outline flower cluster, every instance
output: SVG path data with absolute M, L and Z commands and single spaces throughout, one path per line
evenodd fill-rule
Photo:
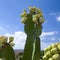
M 31 7 L 29 6 L 30 13 L 26 13 L 26 11 L 25 9 L 21 15 L 22 19 L 21 18 L 21 22 L 25 24 L 26 21 L 28 17 L 27 15 L 30 14 L 32 15 L 32 21 L 35 23 L 39 23 L 37 22 L 42 23 L 44 23 L 44 19 L 42 13 L 40 9 L 35 7 Z
M 14 37 L 10 36 L 9 38 L 6 36 L 0 36 L 0 47 L 5 46 L 8 44 L 11 46 L 14 46 L 13 39 L 14 41 Z
M 52 45 L 47 47 L 44 51 L 44 53 L 43 60 L 60 60 L 60 43 L 56 43 Z
M 27 19 L 27 14 L 25 9 L 21 15 L 22 19 L 21 20 L 22 24 L 23 22 L 24 24 Z

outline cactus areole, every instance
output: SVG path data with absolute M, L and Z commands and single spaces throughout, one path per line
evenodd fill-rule
M 27 11 L 25 9 L 21 15 L 22 18 L 21 21 L 24 25 L 24 30 L 27 35 L 25 47 L 24 51 L 23 60 L 39 60 L 41 55 L 40 52 L 40 47 L 41 49 L 40 44 L 40 40 L 39 36 L 41 35 L 42 31 L 42 23 L 44 23 L 44 19 L 42 13 L 40 9 L 35 7 L 29 7 L 29 13 L 25 12 Z

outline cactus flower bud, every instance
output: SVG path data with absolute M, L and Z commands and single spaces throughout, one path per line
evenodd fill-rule
M 45 22 L 42 16 L 41 18 L 40 16 L 39 21 L 40 23 L 44 23 Z
M 27 13 L 25 12 L 24 11 L 21 15 L 21 17 L 27 17 Z
M 48 47 L 44 49 L 44 54 L 48 51 L 52 49 L 52 46 L 48 46 Z
M 52 48 L 58 47 L 57 46 L 57 44 L 52 44 Z
M 45 54 L 43 57 L 43 60 L 47 60 L 48 58 Z
M 28 7 L 30 11 L 35 12 L 36 12 L 36 7 L 32 7 L 30 6 Z
M 35 24 L 37 22 L 37 18 L 33 18 L 32 20 Z
M 26 12 L 26 10 L 23 10 L 23 12 Z
M 8 39 L 6 36 L 0 36 L 0 42 L 2 43 L 6 43 Z
M 56 54 L 52 56 L 53 60 L 60 60 L 60 55 L 58 54 Z
M 21 22 L 24 23 L 25 23 L 25 22 L 27 19 L 27 17 L 22 17 Z
M 48 60 L 53 60 L 53 58 L 49 58 Z
M 46 55 L 48 58 L 52 56 L 51 51 L 47 51 Z
M 4 41 L 2 42 L 6 43 L 8 41 L 8 37 L 5 36 L 3 39 Z
M 9 43 L 12 48 L 15 44 L 12 42 Z
M 48 47 L 43 51 L 45 52 L 44 55 L 45 57 L 46 55 L 45 59 L 46 57 L 49 58 L 45 60 L 60 60 L 60 49 L 59 51 L 60 47 L 60 42 L 58 43 L 56 43 L 51 45 L 51 49 L 49 49 Z M 49 51 L 51 52 L 48 52 Z M 43 60 L 44 60 L 44 59 L 43 58 Z
M 9 38 L 9 42 L 12 42 L 14 39 L 14 37 L 10 36 Z
M 32 16 L 35 17 L 38 19 L 40 16 L 39 14 L 35 14 L 35 15 Z
M 60 44 L 58 44 L 58 48 L 60 52 Z
M 37 13 L 41 15 L 39 16 L 43 16 L 41 11 L 38 7 L 37 9 Z
M 56 48 L 52 48 L 54 49 L 51 49 L 52 54 L 56 54 L 59 53 L 58 49 Z

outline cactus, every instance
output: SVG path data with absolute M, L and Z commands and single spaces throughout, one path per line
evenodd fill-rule
M 60 60 L 60 43 L 54 43 L 56 44 L 52 44 L 52 45 L 47 47 L 47 48 L 44 49 L 44 53 L 43 60 Z
M 41 49 L 40 44 L 40 40 L 39 36 L 41 35 L 42 31 L 42 23 L 44 23 L 44 21 L 42 13 L 40 9 L 33 7 L 29 7 L 30 12 L 28 14 L 25 9 L 21 15 L 22 19 L 21 20 L 22 23 L 24 23 L 24 30 L 27 35 L 25 47 L 24 51 L 23 60 L 38 60 L 42 57 L 41 56 L 40 52 L 41 53 L 40 51 Z
M 15 60 L 15 56 L 13 48 L 9 45 L 7 45 L 4 50 L 4 58 L 7 60 Z
M 5 60 L 15 60 L 15 54 L 14 54 L 14 51 L 13 48 L 12 48 L 14 44 L 13 44 L 13 37 L 11 36 L 11 37 L 9 37 L 9 40 L 8 40 L 8 37 L 7 36 L 0 36 L 0 51 L 1 53 L 0 54 L 1 54 L 1 58 L 5 59 Z M 10 41 L 8 42 L 8 41 Z

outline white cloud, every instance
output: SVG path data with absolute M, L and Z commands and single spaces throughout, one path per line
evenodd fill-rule
M 41 37 L 46 36 L 50 36 L 54 35 L 58 33 L 57 31 L 52 31 L 54 32 L 42 32 L 42 33 Z
M 26 39 L 27 35 L 23 32 L 22 31 L 18 31 L 13 34 L 8 34 L 10 33 L 5 34 L 5 36 L 9 36 L 8 37 L 12 35 L 13 37 L 14 35 L 14 42 L 15 44 L 14 49 L 24 49 Z M 46 36 L 51 36 L 56 34 L 58 32 L 43 32 L 41 36 L 42 36 L 41 39 L 42 41 L 42 39 L 45 40 L 46 40 Z M 42 49 L 46 48 L 47 46 L 51 44 L 51 42 L 47 43 L 45 42 L 41 42 L 41 45 Z M 55 40 L 55 38 L 51 38 L 51 40 Z
M 24 49 L 25 42 L 26 40 L 26 34 L 24 32 L 20 31 L 16 32 L 14 33 L 16 34 L 10 34 L 8 33 L 4 35 L 6 36 L 10 37 L 8 36 L 13 36 L 14 38 L 14 42 L 15 44 L 14 49 Z
M 59 23 L 60 21 L 60 12 L 56 12 L 58 13 L 51 13 L 48 15 L 54 16 Z
M 24 32 L 20 31 L 19 32 L 15 32 L 14 38 L 15 36 L 15 42 L 14 40 L 15 44 L 15 47 L 14 48 L 20 49 L 24 49 L 24 47 L 26 39 L 26 34 Z
M 59 23 L 60 21 L 60 16 L 57 16 L 56 18 Z

